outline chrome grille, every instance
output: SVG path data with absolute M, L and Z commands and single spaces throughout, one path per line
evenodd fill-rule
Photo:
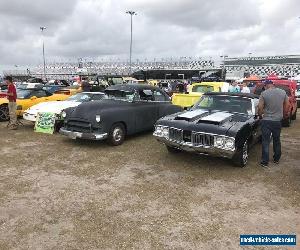
M 173 128 L 169 128 L 169 139 L 173 141 L 180 142 L 182 142 L 183 138 L 183 131 L 180 129 Z
M 66 125 L 66 128 L 72 131 L 77 132 L 93 132 L 91 123 L 90 123 L 86 121 L 76 120 L 69 120 Z
M 193 133 L 192 136 L 192 142 L 194 146 L 201 146 L 210 147 L 214 145 L 214 136 L 212 135 L 200 133 Z

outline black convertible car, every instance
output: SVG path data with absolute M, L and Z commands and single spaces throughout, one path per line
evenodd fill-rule
M 154 135 L 158 140 L 164 143 L 170 152 L 177 152 L 181 150 L 196 152 L 202 154 L 224 157 L 232 159 L 238 165 L 242 167 L 247 166 L 249 147 L 253 145 L 260 140 L 261 136 L 259 119 L 255 116 L 258 103 L 258 96 L 252 94 L 230 93 L 205 93 L 191 110 L 174 114 L 161 119 L 156 123 Z
M 104 100 L 81 104 L 75 108 L 66 109 L 62 114 L 64 118 L 64 126 L 60 129 L 60 133 L 74 139 L 78 138 L 96 140 L 108 139 L 111 145 L 118 145 L 122 144 L 126 135 L 130 135 L 136 133 L 153 129 L 156 121 L 161 117 L 178 112 L 183 110 L 178 106 L 172 105 L 169 96 L 163 91 L 156 87 L 148 85 L 115 85 L 107 88 L 104 93 L 108 96 Z

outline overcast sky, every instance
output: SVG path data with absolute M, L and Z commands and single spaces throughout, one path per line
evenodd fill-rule
M 130 17 L 125 14 L 126 10 L 134 10 L 139 14 L 134 19 L 133 27 L 134 31 L 134 44 L 133 48 L 134 58 L 146 59 L 187 56 L 218 57 L 223 54 L 231 56 L 245 56 L 250 52 L 254 55 L 300 54 L 300 0 L 294 0 L 0 0 L 0 65 L 15 65 L 37 64 L 42 62 L 42 51 L 40 26 L 45 26 L 45 44 L 47 61 L 54 60 L 75 60 L 80 57 L 85 58 L 128 58 L 130 35 Z

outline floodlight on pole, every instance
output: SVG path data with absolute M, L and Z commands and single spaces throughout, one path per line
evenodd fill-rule
M 133 32 L 133 16 L 138 14 L 134 11 L 125 11 L 127 12 L 125 13 L 130 15 L 131 25 L 131 29 L 130 44 L 130 58 L 129 62 L 130 66 L 130 70 L 129 71 L 131 75 L 132 71 L 132 48 Z
M 42 35 L 42 43 L 43 59 L 43 64 L 44 76 L 45 81 L 46 79 L 46 68 L 45 53 L 44 38 L 44 34 L 43 34 L 45 29 L 47 28 L 45 27 L 40 27 L 40 28 Z

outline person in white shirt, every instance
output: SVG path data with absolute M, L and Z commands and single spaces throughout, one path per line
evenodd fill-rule
M 250 90 L 246 83 L 244 82 L 242 86 L 241 94 L 242 93 L 250 93 Z
M 221 88 L 221 92 L 228 92 L 229 90 L 229 83 L 228 82 L 224 82 Z

